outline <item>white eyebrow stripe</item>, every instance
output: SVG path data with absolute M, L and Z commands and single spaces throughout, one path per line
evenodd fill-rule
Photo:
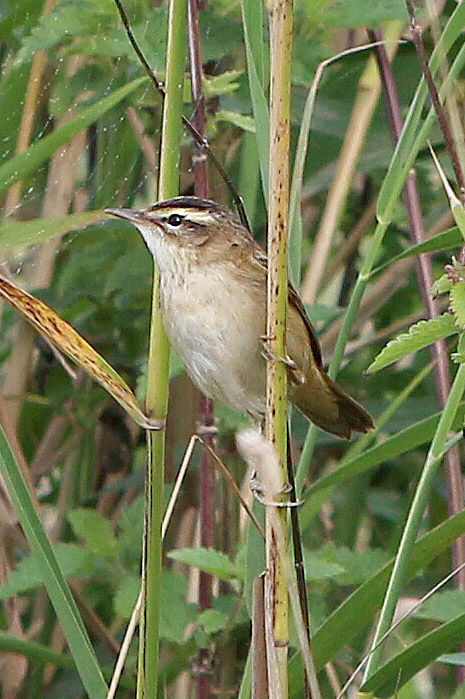
M 215 221 L 215 217 L 208 211 L 194 210 L 192 208 L 174 207 L 165 210 L 161 209 L 150 212 L 155 216 L 172 215 L 174 214 L 182 216 L 194 222 L 205 223 L 209 223 Z

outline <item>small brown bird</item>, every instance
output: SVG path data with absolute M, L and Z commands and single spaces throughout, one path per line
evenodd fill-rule
M 232 213 L 213 201 L 190 197 L 177 197 L 142 210 L 120 209 L 105 209 L 108 213 L 131 222 L 139 229 L 160 270 L 160 294 L 165 330 L 177 354 L 183 361 L 192 380 L 203 393 L 259 420 L 263 418 L 265 410 L 265 365 L 263 339 L 266 326 L 266 294 L 267 258 L 264 251 Z M 350 438 L 352 431 L 365 432 L 374 426 L 371 416 L 324 372 L 319 343 L 298 294 L 290 284 L 286 336 L 289 398 L 307 418 L 326 431 L 345 438 Z

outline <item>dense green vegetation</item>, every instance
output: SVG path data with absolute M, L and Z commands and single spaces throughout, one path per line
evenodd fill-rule
M 464 266 L 456 261 L 463 238 L 461 202 L 448 201 L 427 141 L 459 196 L 451 160 L 424 84 L 417 54 L 410 38 L 404 0 L 296 0 L 292 73 L 291 170 L 301 157 L 301 181 L 295 168 L 291 202 L 290 277 L 299 289 L 333 375 L 375 418 L 377 430 L 348 444 L 313 428 L 294 410 L 292 417 L 292 453 L 303 503 L 299 509 L 315 661 L 322 697 L 335 697 L 368 651 L 384 601 L 378 640 L 398 605 L 396 619 L 465 560 L 465 549 L 453 544 L 465 531 L 460 463 L 464 405 Z M 142 207 L 156 202 L 163 105 L 132 48 L 113 0 L 64 0 L 42 4 L 29 0 L 0 1 L 0 193 L 4 215 L 0 224 L 1 274 L 43 301 L 70 323 L 124 379 L 143 406 L 146 394 L 153 260 L 135 229 L 104 214 L 106 206 Z M 139 592 L 147 453 L 146 434 L 82 367 L 70 366 L 2 300 L 0 344 L 0 469 L 3 476 L 0 539 L 1 652 L 0 677 L 4 697 L 103 697 Z M 195 696 L 199 657 L 207 663 L 211 693 L 248 698 L 251 594 L 253 580 L 263 569 L 263 543 L 219 470 L 216 481 L 214 550 L 199 548 L 199 478 L 201 446 L 197 443 L 166 534 L 161 589 L 159 689 L 171 697 Z M 200 14 L 208 142 L 241 195 L 256 238 L 265 246 L 267 213 L 269 42 L 266 10 L 257 0 L 213 0 Z M 353 684 L 372 696 L 408 699 L 461 696 L 465 602 L 465 575 L 463 570 L 401 622 Z M 431 63 L 439 89 L 454 96 L 446 110 L 459 160 L 464 163 L 462 87 L 465 9 L 451 1 L 441 4 L 438 18 L 421 4 L 417 9 L 429 58 L 440 41 Z M 199 415 L 199 396 L 175 354 L 170 357 L 170 411 L 166 435 L 166 503 Z M 406 126 L 395 154 L 373 50 L 350 51 L 324 68 L 311 115 L 308 96 L 319 62 L 372 40 L 371 30 L 381 30 L 393 60 L 393 76 Z M 169 6 L 144 0 L 126 0 L 125 6 L 135 37 L 159 79 L 164 83 Z M 218 403 L 216 451 L 250 501 L 249 477 L 235 447 L 234 433 L 249 423 L 247 418 Z M 427 243 L 412 250 L 411 223 L 400 193 L 413 163 Z M 430 253 L 440 319 L 431 321 L 420 290 L 429 282 L 416 263 L 418 251 Z M 305 697 L 298 639 L 291 621 L 289 665 L 290 697 Z M 179 192 L 193 193 L 192 137 L 184 130 L 179 171 Z M 135 696 L 138 643 L 136 630 L 116 696 Z M 199 613 L 197 605 L 198 570 L 215 575 L 213 608 Z M 447 401 L 451 380 L 434 372 L 429 345 L 444 339 L 442 367 L 450 367 L 454 389 Z M 211 197 L 233 208 L 228 188 L 210 164 Z M 187 46 L 183 115 L 193 117 Z M 437 401 L 437 384 L 442 385 L 445 411 Z M 386 341 L 408 332 L 382 353 Z M 254 502 L 254 510 L 261 519 L 264 507 Z

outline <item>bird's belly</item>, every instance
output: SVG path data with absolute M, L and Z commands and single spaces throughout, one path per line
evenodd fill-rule
M 185 365 L 188 373 L 193 381 L 202 392 L 211 397 L 227 404 L 237 410 L 259 416 L 265 412 L 265 363 L 261 355 L 261 337 L 264 333 L 265 319 L 247 317 L 247 299 L 225 293 L 221 298 L 203 294 L 191 288 L 187 295 L 184 290 L 172 293 L 164 301 L 164 323 L 167 334 L 174 349 Z

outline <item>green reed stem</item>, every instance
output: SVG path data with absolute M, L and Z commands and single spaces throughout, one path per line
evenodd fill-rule
M 157 696 L 158 671 L 160 598 L 162 563 L 162 546 L 161 527 L 163 511 L 165 448 L 165 431 L 147 432 L 148 464 L 146 491 L 146 512 L 143 586 L 144 594 L 144 605 L 141 620 L 137 698 Z M 186 0 L 170 0 L 167 48 L 166 77 L 166 91 L 163 114 L 159 181 L 159 200 L 175 196 L 179 191 L 180 152 L 182 135 L 182 120 L 183 88 L 186 51 Z M 149 353 L 147 381 L 146 410 L 149 415 L 165 419 L 168 407 L 169 381 L 169 344 L 163 328 L 159 298 L 159 275 L 156 266 L 154 272 Z

